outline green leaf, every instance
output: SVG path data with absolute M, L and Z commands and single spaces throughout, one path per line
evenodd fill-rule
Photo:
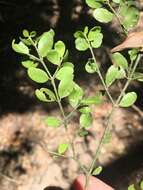
M 77 50 L 82 51 L 86 51 L 89 47 L 89 46 L 87 42 L 84 38 L 78 37 L 75 41 L 75 45 Z
M 140 184 L 140 186 L 141 190 L 143 190 L 143 179 Z
M 43 33 L 43 34 L 40 39 L 38 43 L 38 50 L 41 57 L 46 57 L 48 52 L 48 51 L 52 49 L 54 40 L 54 36 L 55 34 L 53 30 L 52 29 L 47 32 Z
M 132 3 L 130 4 L 129 4 L 128 0 L 127 2 L 121 4 L 120 11 L 120 15 L 122 16 L 122 20 L 121 18 L 124 28 L 129 31 L 129 30 L 135 26 L 138 22 L 139 18 L 139 10 L 135 7 L 134 7 Z M 129 14 L 126 14 L 127 13 Z
M 122 0 L 112 0 L 113 2 L 119 4 L 121 1 Z
M 112 66 L 111 65 L 107 71 L 106 75 L 105 80 L 107 87 L 108 87 L 116 80 L 118 72 L 118 68 L 113 65 Z
M 138 49 L 131 49 L 133 50 L 129 50 L 128 53 L 130 57 L 130 60 L 133 61 L 136 59 L 139 51 Z
M 79 128 L 78 134 L 80 137 L 84 137 L 88 135 L 89 133 L 86 129 L 82 128 L 80 130 Z
M 93 176 L 97 176 L 98 175 L 102 172 L 103 168 L 100 166 L 95 169 L 94 170 L 92 173 Z
M 76 38 L 80 38 L 78 37 L 84 38 L 84 33 L 81 31 L 76 31 L 74 34 L 75 39 Z
M 94 0 L 86 0 L 86 3 L 89 7 L 94 8 L 98 8 L 102 6 L 102 4 L 101 3 Z
M 54 64 L 57 65 L 59 65 L 61 61 L 60 54 L 55 50 L 51 50 L 47 52 L 47 57 L 48 61 L 49 61 Z
M 82 99 L 81 102 L 83 105 L 93 105 L 91 104 L 100 105 L 102 102 L 102 94 L 101 93 L 97 93 L 97 95 L 90 97 Z
M 73 80 L 73 76 L 74 78 L 73 74 L 74 70 L 73 69 L 72 64 L 66 63 L 68 64 L 64 64 L 62 68 L 58 71 L 56 75 L 56 79 L 61 80 L 68 80 L 66 79 L 70 80 Z
M 94 18 L 98 21 L 102 23 L 107 23 L 111 21 L 112 21 L 114 14 L 107 10 L 108 9 L 102 8 L 97 8 L 99 9 L 95 9 L 93 13 Z
M 47 117 L 45 120 L 45 124 L 49 127 L 57 128 L 58 127 L 61 125 L 61 121 L 55 117 L 51 116 Z
M 59 145 L 58 150 L 59 155 L 60 154 L 64 154 L 66 152 L 70 145 L 67 143 L 63 143 Z
M 75 83 L 74 82 L 74 87 L 72 92 L 71 93 L 68 97 L 69 102 L 72 107 L 76 107 L 82 98 L 83 94 L 83 91 L 81 87 Z
M 134 81 L 135 80 L 139 80 L 137 81 L 143 82 L 143 73 L 137 72 L 135 72 L 133 76 Z
M 42 88 L 39 90 L 40 89 L 36 89 L 35 94 L 37 98 L 41 101 L 46 102 L 51 102 L 56 101 L 56 98 L 53 92 L 50 90 L 46 88 Z
M 118 53 L 115 53 L 112 55 L 114 63 L 120 67 L 125 68 L 123 69 L 128 69 L 128 63 L 126 59 L 121 53 L 117 52 Z
M 136 190 L 134 184 L 133 184 L 129 186 L 128 189 L 129 190 Z
M 30 37 L 35 37 L 37 35 L 36 31 L 32 31 L 31 33 L 30 31 Z
M 61 41 L 57 41 L 59 42 L 56 42 L 54 48 L 55 46 L 55 49 L 59 54 L 61 58 L 64 56 L 66 47 L 65 48 L 65 44 Z
M 91 126 L 92 124 L 92 117 L 90 113 L 85 113 L 87 114 L 81 114 L 80 119 L 80 126 L 83 128 L 87 128 Z
M 74 82 L 70 79 L 67 78 L 67 80 L 61 80 L 61 81 L 58 87 L 58 93 L 61 99 L 62 98 L 67 97 L 72 91 L 74 86 Z
M 25 37 L 29 37 L 29 33 L 28 30 L 24 29 L 23 32 L 23 36 Z
M 28 70 L 28 76 L 34 81 L 38 83 L 43 83 L 47 82 L 49 78 L 46 72 L 38 68 L 30 67 Z
M 28 68 L 33 67 L 37 67 L 38 65 L 38 63 L 34 63 L 34 61 L 30 60 L 25 60 L 27 61 L 23 61 L 21 62 L 24 67 L 28 69 Z
M 124 69 L 122 68 L 121 67 L 118 71 L 116 78 L 117 79 L 124 79 L 126 77 L 126 73 Z
M 86 35 L 88 34 L 88 30 L 89 30 L 88 26 L 85 26 L 84 29 L 84 33 L 83 31 L 84 35 Z
M 91 29 L 88 35 L 88 38 L 91 43 L 92 47 L 95 48 L 99 48 L 101 46 L 103 38 L 103 34 L 101 32 L 101 27 L 93 27 L 95 28 Z
M 119 104 L 119 106 L 124 107 L 128 107 L 134 104 L 137 99 L 137 94 L 134 92 L 130 92 L 126 94 L 125 94 L 121 100 Z
M 84 107 L 83 107 L 79 109 L 79 112 L 87 114 L 85 113 L 91 113 L 91 108 L 88 106 Z
M 29 54 L 29 49 L 28 48 L 22 41 L 17 44 L 15 42 L 15 38 L 12 42 L 12 47 L 15 52 L 23 54 Z
M 89 59 L 85 66 L 85 70 L 89 73 L 93 73 L 97 72 L 97 68 L 98 68 L 97 62 L 93 62 L 95 61 L 93 59 Z

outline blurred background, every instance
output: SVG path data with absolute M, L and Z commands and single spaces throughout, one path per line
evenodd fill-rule
M 11 46 L 12 39 L 22 35 L 22 30 L 27 29 L 30 31 L 36 30 L 39 35 L 52 28 L 56 31 L 56 39 L 64 41 L 67 47 L 70 51 L 69 60 L 74 63 L 76 80 L 83 88 L 87 95 L 94 95 L 99 89 L 103 89 L 96 75 L 90 75 L 85 72 L 84 66 L 90 56 L 89 52 L 79 52 L 75 49 L 73 33 L 77 30 L 82 29 L 86 26 L 92 27 L 99 24 L 103 27 L 104 39 L 103 46 L 95 51 L 98 62 L 102 65 L 103 74 L 111 63 L 109 53 L 109 49 L 122 41 L 122 35 L 120 35 L 120 28 L 115 20 L 112 24 L 101 25 L 93 19 L 88 8 L 83 0 L 0 0 L 0 190 L 41 190 L 47 186 L 52 189 L 59 187 L 69 190 L 73 180 L 80 172 L 76 163 L 71 160 L 58 158 L 54 158 L 45 151 L 46 148 L 56 151 L 57 145 L 67 139 L 63 129 L 51 129 L 46 127 L 43 121 L 44 117 L 48 115 L 52 115 L 59 116 L 60 114 L 56 104 L 51 104 L 47 105 L 36 100 L 34 94 L 34 90 L 39 86 L 27 78 L 25 69 L 21 65 L 21 56 L 12 51 Z M 118 109 L 115 114 L 114 121 L 115 127 L 112 134 L 111 143 L 103 147 L 99 160 L 99 164 L 104 166 L 103 172 L 99 177 L 114 187 L 119 190 L 125 190 L 132 183 L 138 183 L 143 177 L 143 116 L 142 112 L 143 106 L 143 92 L 142 83 L 136 82 L 129 87 L 138 93 L 138 99 L 135 109 Z M 105 102 L 100 106 L 92 106 L 94 120 L 92 128 L 90 129 L 91 135 L 84 139 L 79 137 L 76 141 L 76 145 L 82 162 L 88 165 L 94 153 L 105 126 L 105 120 L 112 106 L 109 101 L 105 97 Z M 73 135 L 76 127 L 78 127 L 78 114 L 75 114 L 68 130 L 69 135 Z M 119 93 L 117 85 L 113 85 L 110 92 L 115 96 Z M 143 5 L 142 1 L 136 0 L 137 5 L 142 12 L 143 10 Z M 65 111 L 71 111 L 71 108 L 64 102 Z M 137 111 L 139 107 L 140 111 Z

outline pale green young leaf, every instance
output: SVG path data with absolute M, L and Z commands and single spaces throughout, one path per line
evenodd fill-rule
M 86 113 L 84 114 L 88 113 L 91 113 L 91 108 L 88 106 L 86 106 L 79 109 L 80 114 L 81 113 Z
M 89 30 L 88 26 L 85 26 L 84 29 L 84 33 L 83 31 L 84 35 L 87 35 Z
M 25 60 L 27 61 L 23 61 L 21 62 L 24 67 L 28 69 L 28 68 L 33 67 L 37 67 L 38 65 L 38 63 L 34 63 L 34 61 L 30 60 Z
M 91 43 L 92 47 L 95 48 L 99 48 L 101 46 L 103 38 L 103 34 L 101 32 L 101 28 L 100 31 L 98 26 L 97 29 L 93 29 L 95 30 L 91 29 L 88 35 L 88 38 Z
M 57 41 L 59 42 L 56 42 L 54 47 L 55 49 L 59 54 L 61 58 L 64 56 L 66 48 L 64 43 L 61 41 Z
M 34 81 L 38 83 L 43 83 L 47 82 L 49 78 L 46 72 L 41 69 L 32 67 L 31 66 L 28 70 L 28 76 Z
M 36 31 L 32 31 L 31 33 L 30 31 L 30 37 L 32 37 L 32 38 L 36 36 L 37 35 Z
M 36 97 L 41 101 L 46 102 L 51 102 L 49 101 L 48 100 L 46 96 L 43 92 L 38 89 L 36 89 L 35 92 Z
M 48 61 L 49 61 L 54 64 L 57 65 L 59 65 L 61 63 L 61 59 L 60 54 L 56 51 L 58 50 L 52 50 L 54 49 L 50 50 L 47 52 L 47 57 Z
M 136 25 L 139 19 L 139 10 L 134 6 L 133 6 L 132 2 L 130 5 L 129 2 L 125 2 L 127 3 L 122 3 L 120 7 L 120 14 L 122 17 L 122 22 L 125 29 L 128 30 L 128 31 Z M 126 14 L 127 13 L 129 14 Z
M 102 102 L 103 97 L 101 93 L 97 93 L 97 95 L 91 97 L 85 98 L 81 100 L 81 104 L 86 105 L 90 105 L 95 104 L 96 105 L 100 105 Z
M 143 73 L 137 72 L 135 72 L 133 76 L 134 81 L 135 80 L 139 80 L 137 81 L 143 82 Z
M 40 90 L 38 89 L 36 89 L 35 94 L 37 98 L 41 101 L 46 102 L 51 102 L 56 101 L 56 98 L 53 92 L 49 89 L 45 88 L 41 88 Z
M 126 94 L 125 94 L 121 100 L 119 104 L 119 106 L 124 107 L 128 107 L 134 104 L 137 99 L 137 94 L 134 92 L 130 92 Z
M 49 50 L 51 50 L 53 46 L 54 40 L 54 36 L 55 34 L 53 30 L 52 29 L 47 32 L 43 33 L 43 34 L 40 38 L 40 39 L 38 43 L 38 50 L 41 57 L 46 57 Z
M 89 128 L 92 124 L 92 117 L 90 113 L 85 113 L 87 114 L 83 113 L 85 114 L 81 114 L 80 119 L 80 126 L 83 128 Z
M 56 101 L 56 98 L 54 93 L 52 93 L 54 92 L 49 89 L 45 88 L 41 88 L 40 90 L 44 93 L 45 93 L 46 97 L 47 95 L 51 101 Z
M 76 38 L 80 38 L 78 37 L 84 38 L 84 33 L 81 31 L 76 31 L 74 34 L 75 39 Z
M 97 62 L 96 63 L 93 59 L 89 59 L 85 66 L 85 70 L 89 73 L 93 73 L 97 72 L 98 67 Z
M 126 73 L 124 69 L 123 68 L 119 68 L 116 78 L 117 79 L 122 79 L 126 78 Z
M 73 80 L 73 76 L 74 78 L 73 73 L 74 71 L 72 65 L 70 64 L 64 64 L 62 68 L 58 71 L 56 75 L 56 79 L 61 80 Z
M 126 59 L 121 53 L 117 52 L 112 55 L 113 61 L 114 63 L 120 67 L 125 68 L 123 69 L 128 69 L 128 63 Z
M 130 60 L 133 61 L 136 59 L 139 51 L 138 49 L 132 49 L 128 51 L 129 57 L 130 55 Z
M 143 179 L 140 183 L 140 186 L 141 190 L 143 190 Z
M 61 80 L 61 81 L 58 87 L 58 93 L 61 99 L 62 98 L 69 96 L 69 94 L 73 91 L 74 83 L 72 80 L 67 78 L 67 80 Z
M 136 190 L 135 186 L 133 185 L 135 184 L 133 184 L 129 186 L 128 189 L 129 190 Z
M 70 145 L 67 143 L 63 143 L 59 145 L 58 148 L 58 153 L 60 154 L 64 154 L 68 149 Z
M 78 37 L 75 41 L 75 45 L 77 50 L 82 51 L 86 51 L 89 47 L 89 46 L 87 42 L 84 38 Z
M 82 98 L 83 96 L 83 91 L 81 87 L 75 83 L 74 84 L 73 91 L 71 93 L 68 97 L 69 102 L 72 107 L 76 107 Z
M 29 31 L 25 29 L 22 31 L 24 37 L 29 37 Z
M 97 8 L 99 9 L 95 9 L 93 13 L 93 17 L 98 21 L 102 23 L 107 23 L 111 21 L 112 21 L 114 14 L 107 10 L 108 9 L 102 8 Z
M 12 42 L 12 48 L 15 52 L 23 54 L 29 54 L 29 49 L 22 41 L 17 44 L 15 42 L 15 38 Z
M 108 87 L 116 80 L 118 72 L 118 68 L 116 66 L 112 65 L 112 67 L 111 65 L 107 71 L 106 75 L 105 80 L 107 87 Z
M 46 118 L 45 119 L 45 124 L 49 127 L 51 127 L 56 128 L 60 126 L 62 122 L 58 119 L 56 117 L 50 116 Z
M 113 2 L 119 4 L 121 1 L 122 0 L 112 0 Z
M 103 5 L 99 2 L 95 0 L 86 0 L 86 3 L 89 7 L 94 8 L 98 8 L 102 6 Z
M 92 175 L 95 176 L 99 175 L 102 171 L 104 169 L 100 166 L 98 167 L 97 168 L 93 170 Z

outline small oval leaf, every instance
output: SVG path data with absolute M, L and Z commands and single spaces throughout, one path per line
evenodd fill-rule
M 84 38 L 80 37 L 78 37 L 75 41 L 75 45 L 77 50 L 82 51 L 86 51 L 89 47 L 88 43 L 87 42 Z
M 92 173 L 93 176 L 97 176 L 98 175 L 102 172 L 103 168 L 100 166 L 95 169 L 94 170 Z
M 45 123 L 48 127 L 52 127 L 56 128 L 60 126 L 61 125 L 61 121 L 55 117 L 51 116 L 50 116 L 45 119 Z
M 126 94 L 125 94 L 121 100 L 119 104 L 119 106 L 124 107 L 128 107 L 134 104 L 137 99 L 137 94 L 134 92 L 130 92 Z
M 60 154 L 64 154 L 67 150 L 69 148 L 69 144 L 67 143 L 63 143 L 59 145 L 58 150 L 59 155 Z
M 12 47 L 15 52 L 23 54 L 29 54 L 29 49 L 28 48 L 22 41 L 17 44 L 15 42 L 15 38 L 12 42 Z
M 54 32 L 52 29 L 47 32 L 43 33 L 43 34 L 40 39 L 38 43 L 38 50 L 41 57 L 43 57 L 47 56 L 48 51 L 52 49 L 54 40 Z
M 59 65 L 61 61 L 61 59 L 59 53 L 55 50 L 50 50 L 49 52 L 48 50 L 47 57 L 48 61 L 49 61 L 54 64 L 57 65 Z
M 126 59 L 121 53 L 117 52 L 118 53 L 114 53 L 113 56 L 112 54 L 113 60 L 115 63 L 117 65 L 125 69 L 128 69 L 128 63 Z
M 60 57 L 63 57 L 65 53 L 65 48 L 66 50 L 65 44 L 61 41 L 59 41 L 55 43 L 55 50 L 59 53 Z
M 80 119 L 80 126 L 83 128 L 87 128 L 91 126 L 92 124 L 92 117 L 90 113 L 85 113 L 87 114 L 83 113 L 85 114 L 81 114 Z
M 93 17 L 98 21 L 102 23 L 107 23 L 111 21 L 112 21 L 114 14 L 107 10 L 108 9 L 102 8 L 97 8 L 99 9 L 95 9 L 93 13 Z
M 82 89 L 79 85 L 75 84 L 74 83 L 74 87 L 73 90 L 69 96 L 68 97 L 69 102 L 71 106 L 76 107 L 81 99 L 82 99 L 83 94 L 83 90 Z
M 41 69 L 32 67 L 31 66 L 28 70 L 28 76 L 34 81 L 38 83 L 43 83 L 47 82 L 49 78 L 46 72 Z
M 111 65 L 107 71 L 105 79 L 105 81 L 108 88 L 116 79 L 118 74 L 118 68 L 116 66 L 112 65 L 112 67 Z

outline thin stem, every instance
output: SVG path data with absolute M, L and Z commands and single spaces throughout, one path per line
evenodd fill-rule
M 91 174 L 97 159 L 99 154 L 101 150 L 102 145 L 104 144 L 104 140 L 106 136 L 109 131 L 109 129 L 112 124 L 112 120 L 113 114 L 116 108 L 116 106 L 113 106 L 108 118 L 108 121 L 103 134 L 100 141 L 95 154 L 93 161 L 91 164 L 89 171 L 90 175 Z
M 30 40 L 33 46 L 34 46 L 37 53 L 39 57 L 40 58 L 36 58 L 35 56 L 32 57 L 37 59 L 36 60 L 40 61 L 48 75 L 51 81 L 51 83 L 53 87 L 55 93 L 56 99 L 60 109 L 63 119 L 64 123 L 63 122 L 66 132 L 67 130 L 67 122 L 65 113 L 62 105 L 61 100 L 59 96 L 55 82 L 55 74 L 57 72 L 57 69 L 55 73 L 54 72 L 54 76 L 52 76 L 47 67 L 44 61 L 43 60 L 43 59 L 40 55 L 38 49 L 36 45 L 32 39 L 33 38 L 29 37 Z M 71 146 L 73 155 L 74 159 L 76 155 L 73 140 L 72 142 L 70 138 L 68 135 L 69 142 Z
M 102 75 L 98 66 L 97 67 L 97 72 L 101 81 L 106 92 L 113 105 L 114 105 L 114 101 L 105 83 Z M 85 36 L 86 39 L 89 45 L 89 48 L 93 59 L 96 64 L 96 59 L 94 54 L 93 49 L 87 37 Z
M 139 63 L 141 56 L 140 54 L 139 54 L 136 60 L 133 68 L 129 78 L 125 84 L 124 87 L 121 92 L 115 103 L 115 105 L 114 103 L 108 119 L 107 126 L 106 126 L 103 134 L 100 141 L 95 154 L 93 158 L 93 160 L 89 168 L 89 170 L 86 176 L 86 180 L 85 189 L 88 187 L 89 179 L 90 175 L 91 175 L 97 160 L 100 153 L 102 147 L 104 143 L 104 138 L 105 140 L 106 135 L 109 131 L 111 126 L 112 126 L 112 118 L 115 110 L 119 105 L 120 100 L 121 100 L 124 95 L 126 90 L 130 83 L 132 79 L 132 77 Z
M 140 54 L 138 55 L 133 68 L 128 78 L 127 82 L 126 82 L 124 87 L 118 98 L 116 102 L 116 105 L 118 105 L 121 99 L 129 85 L 132 80 L 132 78 L 137 67 L 139 63 L 140 59 L 142 55 Z
M 107 4 L 111 11 L 113 12 L 117 19 L 120 25 L 120 26 L 126 35 L 127 35 L 127 33 L 120 18 L 116 11 L 114 9 L 111 5 L 109 0 L 107 0 Z

